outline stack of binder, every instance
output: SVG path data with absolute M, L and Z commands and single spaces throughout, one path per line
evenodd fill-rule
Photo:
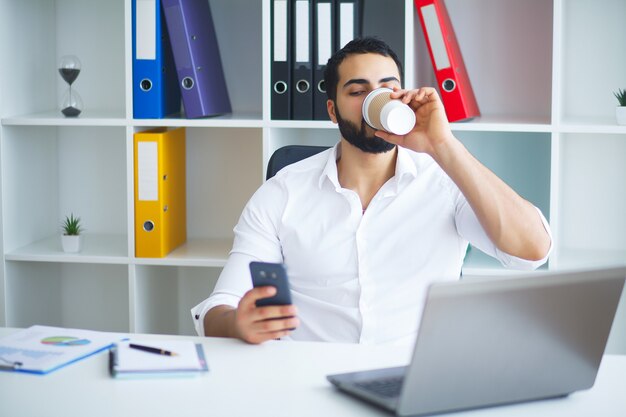
M 171 130 L 164 128 L 158 128 L 134 134 L 135 224 L 135 257 L 154 258 L 164 257 L 174 249 L 186 241 L 186 171 L 185 166 L 186 152 L 184 127 Z
M 133 25 L 133 113 L 135 118 L 161 118 L 181 111 L 181 99 L 186 117 L 195 118 L 224 114 L 232 111 L 227 89 L 216 36 L 208 0 L 132 0 Z
M 329 120 L 326 105 L 327 97 L 324 82 L 324 71 L 328 60 L 332 54 L 361 33 L 361 0 L 271 0 L 271 118 L 275 120 Z
M 428 48 L 441 96 L 449 122 L 465 120 L 480 116 L 480 113 L 450 18 L 443 0 L 414 0 Z

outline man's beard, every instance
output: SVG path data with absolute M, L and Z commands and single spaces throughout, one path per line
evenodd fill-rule
M 335 104 L 335 113 L 341 135 L 345 139 L 351 144 L 364 152 L 376 154 L 387 152 L 394 149 L 396 145 L 388 142 L 376 136 L 367 136 L 366 131 L 366 123 L 362 118 L 360 129 L 353 123 L 341 117 L 338 107 Z

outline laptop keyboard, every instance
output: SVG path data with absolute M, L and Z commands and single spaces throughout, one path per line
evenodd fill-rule
M 379 396 L 387 398 L 399 397 L 404 377 L 399 376 L 398 377 L 382 378 L 366 381 L 359 382 L 355 384 L 358 387 L 369 392 L 371 392 Z

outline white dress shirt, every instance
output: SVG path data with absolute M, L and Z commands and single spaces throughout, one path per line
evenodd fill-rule
M 430 283 L 458 280 L 468 243 L 498 259 L 504 266 L 517 269 L 535 269 L 547 260 L 528 261 L 503 253 L 490 241 L 464 196 L 453 182 L 430 156 L 413 152 L 399 147 L 395 174 L 376 194 L 364 212 L 357 192 L 340 187 L 337 171 L 338 146 L 287 167 L 261 186 L 247 204 L 235 228 L 234 244 L 228 260 L 210 297 L 191 310 L 198 335 L 204 335 L 203 320 L 207 311 L 218 305 L 237 307 L 239 300 L 252 286 L 249 269 L 250 261 L 284 263 L 288 274 L 293 303 L 297 306 L 301 325 L 285 339 L 318 341 L 373 343 L 411 343 L 416 336 L 427 288 Z M 543 215 L 536 210 L 549 234 L 549 227 Z

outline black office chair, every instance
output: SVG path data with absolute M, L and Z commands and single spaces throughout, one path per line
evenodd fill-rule
M 278 171 L 286 166 L 319 153 L 329 148 L 325 146 L 290 145 L 289 145 L 277 149 L 272 155 L 268 163 L 267 169 L 266 180 L 268 180 L 274 176 Z

